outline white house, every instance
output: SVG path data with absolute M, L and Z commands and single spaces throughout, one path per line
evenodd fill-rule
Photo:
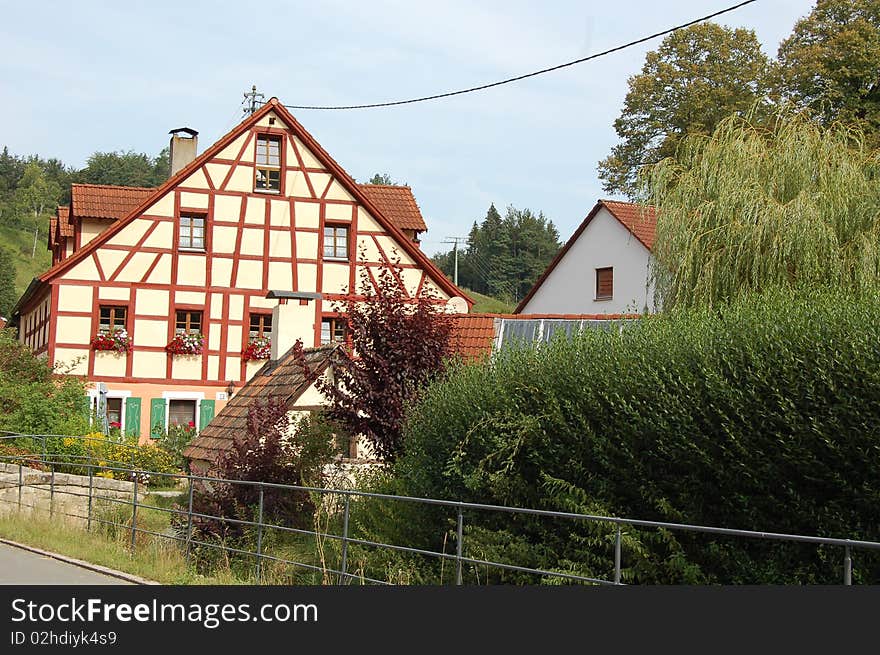
M 515 310 L 515 314 L 628 314 L 654 311 L 654 291 L 650 276 L 651 250 L 654 244 L 656 229 L 656 217 L 653 207 L 618 201 L 600 199 Z

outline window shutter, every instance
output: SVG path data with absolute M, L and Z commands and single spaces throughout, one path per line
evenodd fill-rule
M 130 397 L 125 399 L 125 425 L 124 427 L 126 436 L 139 436 L 140 430 L 141 406 L 141 398 Z
M 165 429 L 165 415 L 166 401 L 162 398 L 152 398 L 150 408 L 150 432 L 152 438 L 157 438 L 161 436 Z
M 215 400 L 202 400 L 200 403 L 199 430 L 203 430 L 208 424 L 214 416 L 215 408 Z
M 612 266 L 607 268 L 596 269 L 596 299 L 613 297 L 613 270 Z

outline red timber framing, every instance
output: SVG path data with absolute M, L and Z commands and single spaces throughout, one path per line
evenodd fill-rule
M 96 377 L 94 356 L 88 358 L 87 377 L 115 382 L 159 384 L 172 388 L 182 385 L 225 388 L 229 381 L 242 382 L 251 369 L 240 357 L 248 342 L 249 314 L 271 312 L 265 300 L 273 274 L 287 280 L 293 290 L 320 291 L 324 298 L 313 302 L 313 346 L 321 342 L 321 317 L 336 315 L 337 303 L 351 294 L 360 299 L 358 268 L 365 267 L 375 282 L 372 269 L 395 258 L 391 247 L 407 259 L 400 265 L 409 283 L 397 276 L 402 288 L 422 291 L 429 281 L 449 297 L 458 296 L 472 302 L 436 268 L 413 241 L 387 217 L 274 97 L 146 198 L 141 204 L 40 277 L 39 282 L 51 292 L 48 315 L 24 337 L 34 339 L 39 329 L 45 332 L 49 358 L 54 359 L 57 349 L 87 350 L 90 345 L 56 330 L 58 318 L 88 319 L 92 336 L 97 333 L 100 304 L 127 307 L 127 326 L 135 344 L 125 359 L 124 375 Z M 175 361 L 155 339 L 147 346 L 137 337 L 142 325 L 163 325 L 168 342 L 174 337 L 174 315 L 179 310 L 201 311 L 205 345 L 196 376 L 174 375 Z M 243 188 L 244 168 L 252 186 L 256 174 L 255 141 L 262 134 L 280 138 L 280 190 Z M 327 224 L 349 227 L 348 269 L 338 260 L 325 261 L 323 234 Z M 204 251 L 180 248 L 180 214 L 205 216 Z M 89 287 L 92 307 L 59 307 L 60 287 Z M 141 353 L 160 353 L 166 358 L 163 372 L 145 375 L 137 362 Z M 143 291 L 167 293 L 164 312 L 144 303 Z M 147 225 L 136 238 L 114 239 L 138 220 Z M 367 243 L 380 261 L 359 261 L 358 242 Z M 83 262 L 95 271 L 94 280 L 72 270 Z M 374 220 L 374 226 L 359 226 L 359 207 Z M 188 279 L 186 271 L 203 266 L 205 279 Z M 268 126 L 263 119 L 272 112 L 286 127 Z M 164 198 L 169 211 L 150 209 Z M 74 225 L 76 244 L 81 242 L 80 225 Z M 334 288 L 324 288 L 329 275 Z M 191 300 L 200 293 L 203 305 Z M 238 204 L 237 213 L 230 215 L 229 208 Z M 254 215 L 260 202 L 262 216 Z

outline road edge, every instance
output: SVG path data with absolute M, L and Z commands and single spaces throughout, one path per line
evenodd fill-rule
M 36 554 L 54 559 L 95 572 L 139 585 L 161 585 L 161 583 L 143 578 L 138 576 L 67 556 L 38 548 L 0 537 L 0 543 L 9 546 L 32 552 Z

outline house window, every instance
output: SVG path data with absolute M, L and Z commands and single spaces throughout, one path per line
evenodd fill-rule
M 252 338 L 263 337 L 270 337 L 272 330 L 272 314 L 251 313 L 250 316 L 248 337 Z
M 106 413 L 108 425 L 112 427 L 121 427 L 123 416 L 122 412 L 123 400 L 122 398 L 108 398 L 106 400 Z
M 117 329 L 126 329 L 127 307 L 121 306 L 99 306 L 99 332 L 111 334 Z
M 613 295 L 613 267 L 597 268 L 596 271 L 596 300 L 600 300 L 611 299 Z
M 346 338 L 346 320 L 341 317 L 329 317 L 322 319 L 321 328 L 321 344 L 325 345 L 333 343 L 344 343 Z
M 196 400 L 179 400 L 173 399 L 168 401 L 168 426 L 174 425 L 187 426 L 191 424 L 196 425 Z
M 340 225 L 328 225 L 324 227 L 324 258 L 348 259 L 348 242 L 349 230 L 348 226 Z
M 201 333 L 202 323 L 202 311 L 181 310 L 176 312 L 175 334 L 192 334 Z
M 205 215 L 198 215 L 182 214 L 180 218 L 179 231 L 179 248 L 204 250 L 205 246 Z
M 280 152 L 281 140 L 280 136 L 258 135 L 256 141 L 255 189 L 266 191 L 280 191 L 281 167 L 281 157 Z

